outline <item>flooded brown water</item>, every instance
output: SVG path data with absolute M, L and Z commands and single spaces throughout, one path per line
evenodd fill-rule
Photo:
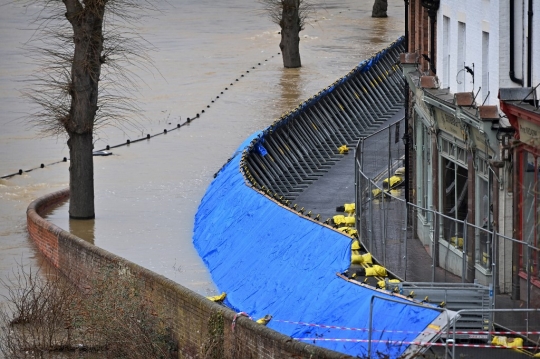
M 163 275 L 204 295 L 214 294 L 216 290 L 203 263 L 192 246 L 193 221 L 199 203 L 214 175 L 247 136 L 266 127 L 280 116 L 348 72 L 362 60 L 383 48 L 403 34 L 404 1 L 389 0 L 388 19 L 371 19 L 372 1 L 332 0 L 317 2 L 310 22 L 301 33 L 300 49 L 303 67 L 298 69 L 283 69 L 278 45 L 280 40 L 277 27 L 262 13 L 260 3 L 246 0 L 206 1 L 185 0 L 176 2 L 156 1 L 163 12 L 147 18 L 140 24 L 142 35 L 156 48 L 150 54 L 158 71 L 151 73 L 135 70 L 144 82 L 140 91 L 140 106 L 145 112 L 145 119 L 134 126 L 104 128 L 97 134 L 95 148 L 99 149 L 160 132 L 200 113 L 200 118 L 181 129 L 145 141 L 114 149 L 112 156 L 95 158 L 96 217 L 94 221 L 69 221 L 66 204 L 48 216 L 56 224 L 103 248 Z M 23 45 L 32 36 L 31 23 L 38 8 L 23 8 L 17 1 L 0 5 L 0 176 L 58 161 L 68 156 L 65 138 L 38 138 L 35 129 L 19 119 L 31 109 L 19 93 L 34 66 L 28 62 L 28 49 Z M 26 234 L 25 209 L 32 200 L 42 195 L 68 186 L 68 163 L 60 163 L 0 181 L 0 278 L 6 278 L 17 262 L 35 267 L 41 260 Z

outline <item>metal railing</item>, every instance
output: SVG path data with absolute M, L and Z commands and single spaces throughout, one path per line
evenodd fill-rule
M 355 162 L 356 170 L 356 226 L 361 240 L 376 260 L 401 280 L 428 283 L 477 283 L 481 278 L 485 288 L 489 287 L 491 301 L 487 308 L 483 303 L 475 302 L 475 310 L 491 310 L 495 308 L 499 284 L 499 261 L 503 253 L 499 253 L 499 246 L 512 248 L 515 243 L 522 245 L 526 288 L 525 309 L 535 308 L 532 299 L 532 280 L 534 276 L 532 269 L 534 261 L 540 254 L 540 249 L 520 240 L 508 237 L 490 228 L 481 227 L 463 220 L 459 220 L 432 209 L 405 202 L 402 191 L 399 187 L 390 188 L 383 184 L 384 180 L 392 176 L 402 164 L 404 147 L 399 138 L 403 128 L 403 119 L 360 140 L 357 146 Z M 521 329 L 528 333 L 532 329 L 540 330 L 540 317 L 536 316 L 532 322 L 527 311 Z M 497 318 L 488 318 L 489 323 L 498 322 Z
M 368 135 L 403 107 L 404 95 L 404 83 L 398 59 L 403 49 L 403 37 L 385 49 L 360 64 L 346 75 L 316 95 L 301 104 L 294 110 L 284 115 L 258 137 L 253 140 L 243 156 L 241 167 L 246 178 L 254 187 L 268 196 L 288 205 L 312 182 L 325 172 L 344 155 L 338 149 L 343 146 L 354 146 L 360 137 Z

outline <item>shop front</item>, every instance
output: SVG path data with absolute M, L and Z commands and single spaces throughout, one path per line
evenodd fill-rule
M 516 243 L 514 261 L 515 266 L 514 279 L 522 300 L 532 295 L 531 304 L 539 305 L 540 288 L 540 157 L 540 110 L 538 106 L 538 101 L 534 98 L 532 89 L 521 88 L 517 89 L 500 89 L 501 110 L 507 115 L 510 122 L 515 131 L 515 135 L 506 145 L 504 149 L 506 156 L 510 157 L 513 164 L 514 209 L 515 237 L 523 243 Z

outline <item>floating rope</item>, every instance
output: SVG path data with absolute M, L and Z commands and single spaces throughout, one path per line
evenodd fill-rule
M 111 146 L 108 145 L 103 149 L 95 151 L 94 152 L 106 151 L 111 149 L 120 147 L 128 145 L 162 135 L 164 135 L 171 131 L 179 129 L 184 126 L 189 124 L 196 119 L 201 117 L 198 112 L 193 118 L 187 117 L 183 123 L 178 123 L 175 128 L 165 129 L 164 128 L 163 132 L 157 133 L 152 135 L 148 134 L 144 137 L 133 140 L 128 139 L 126 142 L 119 144 Z M 64 162 L 67 162 L 67 158 L 64 156 L 63 160 L 54 162 L 47 165 L 43 164 L 43 163 L 38 167 L 33 168 L 26 170 L 19 169 L 17 172 L 1 176 L 0 179 L 7 179 L 13 177 L 17 175 L 22 175 L 23 173 L 27 173 L 39 168 L 42 168 Z M 214 98 L 210 101 L 213 103 L 221 97 L 219 95 Z M 205 110 L 202 110 L 200 114 L 205 113 Z M 210 104 L 205 107 L 210 109 Z M 261 67 L 261 61 L 257 64 Z M 234 83 L 229 83 L 231 87 Z M 239 78 L 236 78 L 236 81 L 239 81 Z M 225 90 L 228 90 L 228 87 L 225 87 Z M 274 58 L 273 54 L 270 58 Z M 251 69 L 255 69 L 254 65 Z M 245 72 L 249 74 L 249 70 Z M 240 77 L 244 77 L 243 73 Z M 222 90 L 220 94 L 224 94 Z M 269 61 L 266 58 L 265 61 Z M 281 53 L 276 53 L 279 55 Z M 179 119 L 181 120 L 181 116 Z

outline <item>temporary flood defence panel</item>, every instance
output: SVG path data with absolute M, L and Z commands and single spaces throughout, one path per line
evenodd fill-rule
M 348 268 L 350 260 L 350 238 L 316 222 L 302 217 L 272 201 L 247 185 L 239 168 L 242 149 L 250 142 L 251 137 L 240 148 L 231 160 L 223 167 L 206 192 L 195 218 L 194 245 L 209 269 L 213 279 L 219 290 L 227 293 L 225 304 L 234 310 L 245 312 L 255 320 L 268 314 L 274 317 L 267 326 L 296 339 L 305 340 L 310 337 L 316 345 L 360 357 L 367 355 L 370 305 L 372 296 L 385 296 L 372 289 L 352 284 L 336 276 L 336 272 L 341 272 Z M 383 353 L 396 359 L 440 313 L 434 309 L 378 300 L 374 302 L 373 315 L 372 353 Z M 351 329 L 331 328 L 333 326 L 345 327 Z M 338 341 L 349 338 L 354 341 Z

